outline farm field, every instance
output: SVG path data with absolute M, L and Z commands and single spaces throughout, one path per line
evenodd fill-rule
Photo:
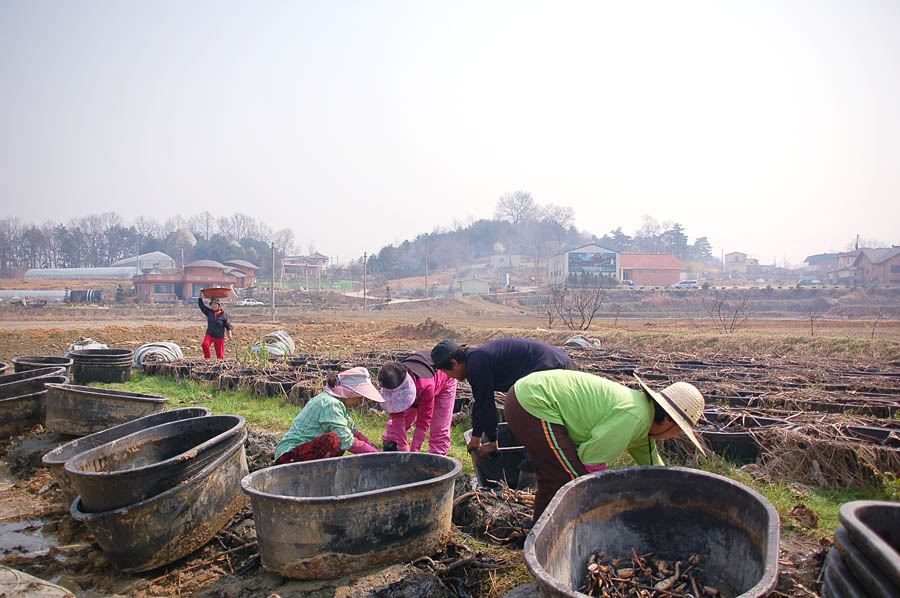
M 900 410 L 900 323 L 889 319 L 829 320 L 750 318 L 732 334 L 720 334 L 709 320 L 692 313 L 677 317 L 655 318 L 639 316 L 596 319 L 583 336 L 600 341 L 600 349 L 570 349 L 580 368 L 628 383 L 635 367 L 649 380 L 683 379 L 694 382 L 723 414 L 749 409 L 758 416 L 788 418 L 802 425 L 802 437 L 772 430 L 759 434 L 764 446 L 755 462 L 745 466 L 714 456 L 700 460 L 677 441 L 663 444 L 666 461 L 725 475 L 759 490 L 776 506 L 782 519 L 781 578 L 774 596 L 818 596 L 817 582 L 837 523 L 837 506 L 858 498 L 897 498 L 898 441 Z M 0 562 L 69 587 L 80 596 L 201 596 L 205 597 L 296 596 L 497 596 L 530 579 L 522 563 L 521 534 L 528 509 L 528 495 L 475 493 L 460 484 L 453 541 L 429 563 L 407 564 L 327 582 L 294 582 L 266 572 L 254 559 L 254 532 L 249 510 L 244 508 L 212 542 L 177 563 L 141 575 L 118 574 L 82 527 L 69 518 L 46 469 L 22 464 L 22 446 L 48 435 L 34 429 L 7 440 L 2 450 L 5 497 L 0 503 Z M 283 328 L 295 341 L 298 353 L 373 367 L 390 354 L 429 348 L 448 335 L 473 345 L 504 336 L 521 336 L 561 345 L 575 333 L 556 325 L 551 329 L 541 313 L 469 297 L 405 304 L 379 310 L 280 308 L 273 323 L 266 308 L 228 308 L 235 325 L 235 340 L 228 343 L 226 356 L 233 367 L 247 360 L 249 347 L 264 334 Z M 0 306 L 0 363 L 19 355 L 60 355 L 80 336 L 113 346 L 133 349 L 152 340 L 179 343 L 188 359 L 201 357 L 199 342 L 205 329 L 197 309 L 183 306 L 21 308 Z M 225 389 L 209 378 L 140 375 L 121 388 L 167 396 L 175 406 L 204 405 L 221 414 L 242 410 L 252 428 L 247 451 L 252 471 L 269 464 L 275 443 L 299 407 L 286 398 L 260 396 L 248 388 Z M 879 448 L 833 431 L 847 425 L 897 430 Z M 43 528 L 49 539 L 37 544 L 10 545 L 10 525 L 24 523 Z M 468 423 L 464 413 L 454 425 L 454 455 L 470 480 L 473 469 L 460 439 Z M 376 437 L 384 415 L 362 410 L 354 416 L 371 439 Z M 810 441 L 816 449 L 800 455 L 794 448 Z

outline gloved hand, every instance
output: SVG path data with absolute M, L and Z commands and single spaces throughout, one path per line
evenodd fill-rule
M 371 453 L 380 451 L 370 443 L 366 441 L 355 438 L 353 442 L 349 448 L 349 452 L 353 454 Z
M 602 463 L 597 465 L 583 464 L 590 474 L 597 471 L 602 471 L 606 469 L 606 464 Z

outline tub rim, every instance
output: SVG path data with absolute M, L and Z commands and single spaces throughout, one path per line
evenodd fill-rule
M 47 383 L 46 388 L 60 391 L 64 391 L 72 390 L 80 394 L 92 395 L 109 398 L 117 396 L 125 398 L 138 400 L 153 403 L 164 403 L 169 401 L 169 399 L 158 395 L 154 395 L 124 391 L 114 389 L 71 384 Z
M 93 453 L 98 452 L 105 444 L 92 448 L 73 456 L 68 460 L 64 462 L 63 468 L 67 474 L 81 478 L 110 480 L 115 476 L 132 476 L 141 474 L 153 468 L 157 468 L 186 459 L 185 455 L 191 454 L 195 456 L 205 449 L 231 437 L 236 437 L 247 431 L 245 418 L 239 415 L 227 414 L 211 415 L 200 418 L 191 418 L 169 422 L 141 430 L 117 439 L 111 442 L 123 440 L 150 430 L 166 426 L 170 426 L 195 419 L 226 418 L 234 418 L 236 421 L 234 425 L 199 444 L 172 457 L 143 466 L 109 471 L 86 471 L 73 467 L 80 461 L 85 461 L 93 458 Z
M 88 435 L 78 437 L 62 444 L 44 454 L 42 458 L 42 464 L 48 467 L 63 466 L 70 458 L 82 453 L 77 453 L 62 460 L 57 457 L 78 443 L 91 438 L 97 435 L 106 433 L 119 427 L 128 425 L 143 419 L 158 416 L 163 413 L 171 413 L 190 409 L 191 410 L 199 409 L 208 411 L 205 415 L 195 417 L 206 417 L 212 415 L 211 411 L 208 407 L 191 406 L 168 410 L 157 413 L 144 416 L 113 426 Z M 131 433 L 116 437 L 112 440 L 119 440 L 133 433 L 142 431 L 150 428 L 142 428 Z M 90 448 L 96 448 L 103 445 L 98 445 Z M 162 425 L 173 422 L 164 422 Z M 172 420 L 175 421 L 184 421 L 182 420 Z
M 540 574 L 544 579 L 537 584 L 545 583 L 562 595 L 573 596 L 579 595 L 578 591 L 565 585 L 551 575 L 537 560 L 534 547 L 536 536 L 548 522 L 552 508 L 556 506 L 573 487 L 586 483 L 593 477 L 613 475 L 623 475 L 626 471 L 651 468 L 660 470 L 684 472 L 717 480 L 748 493 L 762 503 L 768 517 L 767 537 L 772 537 L 774 527 L 776 542 L 769 544 L 763 557 L 763 574 L 757 583 L 735 598 L 747 595 L 754 596 L 762 596 L 775 587 L 778 579 L 778 561 L 780 538 L 780 518 L 776 509 L 762 494 L 752 488 L 723 476 L 691 468 L 676 466 L 632 466 L 601 471 L 577 477 L 560 488 L 526 537 L 523 553 L 527 569 L 536 580 Z M 775 563 L 771 571 L 766 571 L 766 563 Z
M 342 503 L 365 499 L 375 495 L 381 495 L 435 485 L 456 479 L 462 472 L 462 463 L 453 457 L 428 453 L 407 453 L 411 455 L 426 455 L 451 461 L 453 465 L 450 471 L 434 478 L 386 488 L 349 494 L 309 497 L 290 496 L 279 494 L 267 493 L 250 486 L 254 477 L 262 477 L 263 472 L 269 472 L 276 469 L 291 468 L 299 468 L 307 464 L 352 459 L 373 459 L 373 455 L 391 454 L 382 451 L 375 453 L 341 456 L 311 461 L 289 463 L 270 466 L 250 473 L 241 480 L 241 489 L 252 498 L 258 498 L 271 501 L 299 504 L 329 504 Z

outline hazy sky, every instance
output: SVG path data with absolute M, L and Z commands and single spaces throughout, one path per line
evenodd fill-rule
M 343 261 L 434 229 L 492 216 L 500 194 L 527 189 L 538 203 L 573 207 L 578 228 L 601 235 L 619 226 L 632 235 L 646 213 L 658 220 L 681 222 L 690 240 L 707 235 L 715 252 L 743 251 L 765 263 L 799 263 L 806 255 L 843 248 L 855 235 L 900 245 L 900 3 L 896 0 L 697 2 L 362 1 L 255 2 L 0 0 L 0 197 L 3 215 L 38 223 L 115 210 L 125 219 L 242 211 L 276 228 L 291 227 L 303 252 L 311 246 Z

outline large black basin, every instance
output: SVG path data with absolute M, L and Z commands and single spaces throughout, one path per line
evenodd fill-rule
M 203 407 L 189 407 L 155 414 L 135 419 L 123 424 L 111 427 L 87 436 L 73 440 L 60 446 L 44 455 L 42 461 L 60 485 L 66 503 L 70 504 L 79 495 L 74 482 L 65 472 L 63 464 L 71 458 L 86 451 L 137 432 L 163 424 L 196 417 L 204 417 L 211 414 L 211 410 Z
M 48 384 L 46 425 L 49 429 L 65 434 L 79 436 L 90 434 L 148 415 L 164 411 L 168 399 L 160 396 L 109 389 L 65 384 Z
M 34 426 L 43 422 L 46 402 L 46 389 L 37 392 L 15 397 L 0 399 L 0 437 L 26 431 Z
M 708 410 L 703 412 L 703 418 L 697 427 L 696 434 L 705 441 L 713 452 L 728 459 L 732 459 L 742 464 L 753 463 L 759 457 L 759 446 L 753 434 L 753 430 L 778 426 L 787 424 L 784 420 L 739 413 Z
M 852 501 L 840 506 L 839 517 L 851 542 L 868 560 L 871 565 L 878 570 L 884 580 L 895 588 L 898 596 L 900 596 L 900 503 L 883 501 Z
M 8 398 L 33 393 L 39 391 L 44 390 L 47 382 L 46 378 L 53 376 L 58 377 L 65 377 L 65 368 L 57 366 L 52 367 L 46 367 L 28 371 L 4 375 L 0 376 L 0 399 Z M 51 382 L 57 382 L 60 380 L 54 380 Z
M 582 476 L 561 487 L 526 539 L 524 553 L 526 565 L 538 584 L 544 597 L 576 597 L 586 574 L 587 559 L 594 550 L 603 550 L 609 559 L 630 556 L 633 548 L 639 554 L 653 553 L 653 558 L 667 561 L 684 560 L 695 553 L 701 560 L 697 571 L 728 595 L 747 598 L 764 596 L 775 587 L 778 568 L 779 517 L 773 506 L 759 493 L 727 478 L 705 472 L 675 467 L 627 467 Z
M 221 454 L 193 477 L 178 485 L 139 503 L 101 513 L 87 513 L 81 507 L 82 498 L 78 497 L 70 506 L 70 514 L 76 519 L 85 523 L 99 545 L 115 567 L 126 572 L 139 572 L 151 570 L 175 561 L 192 552 L 212 539 L 247 502 L 240 488 L 240 480 L 248 473 L 244 445 L 247 434 L 245 429 L 225 452 Z
M 0 399 L 0 436 L 8 435 L 28 431 L 35 426 L 45 422 L 47 390 L 43 389 L 44 385 L 48 383 L 59 382 L 65 383 L 69 379 L 61 375 L 55 376 L 44 376 L 37 378 L 27 378 L 19 387 L 24 390 L 32 387 L 41 389 L 16 396 L 11 396 Z
M 520 488 L 520 471 L 519 466 L 527 454 L 523 445 L 514 435 L 506 422 L 499 422 L 497 430 L 498 449 L 488 456 L 482 456 L 476 451 L 471 451 L 470 455 L 479 485 L 485 487 L 497 486 L 500 481 L 504 482 L 511 488 Z M 464 432 L 464 439 L 467 444 L 471 436 L 471 429 Z M 481 441 L 486 441 L 484 436 Z
M 80 509 L 84 512 L 100 512 L 127 506 L 147 499 L 189 479 L 244 437 L 245 418 L 234 415 L 217 415 L 171 422 L 150 428 L 107 443 L 70 458 L 64 465 L 65 473 L 72 478 L 81 497 Z
M 450 536 L 454 481 L 461 471 L 461 464 L 453 458 L 425 453 L 389 452 L 359 455 L 280 465 L 256 471 L 242 480 L 242 489 L 250 496 L 262 564 L 267 569 L 287 577 L 306 579 L 332 578 L 380 565 L 410 561 L 439 550 Z
M 75 384 L 86 384 L 92 382 L 121 383 L 130 380 L 134 356 L 134 351 L 127 349 L 83 349 L 70 352 L 66 355 L 72 359 L 71 373 Z
M 15 356 L 12 361 L 14 365 L 15 372 L 20 372 L 47 367 L 64 367 L 67 375 L 72 362 L 71 358 L 51 356 Z

